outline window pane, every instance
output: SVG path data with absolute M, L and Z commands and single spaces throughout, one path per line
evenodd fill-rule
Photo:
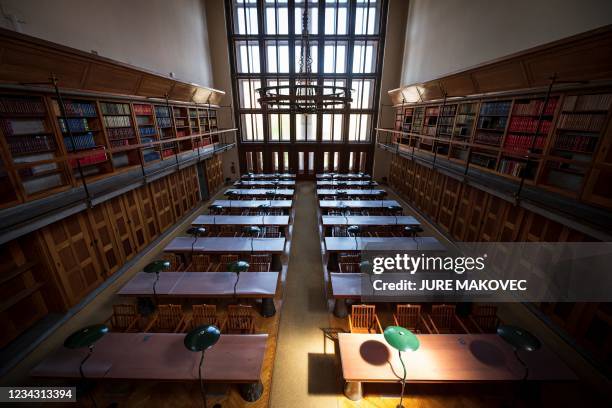
M 276 173 L 279 169 L 279 152 L 273 152 L 273 169 Z
M 256 0 L 239 1 L 236 4 L 234 15 L 234 22 L 237 35 L 238 34 L 254 35 L 258 34 L 257 9 Z
M 275 141 L 290 141 L 290 114 L 270 114 L 269 116 L 270 136 L 270 140 Z
M 286 172 L 287 171 L 290 169 L 289 157 L 289 153 L 287 152 L 283 152 L 283 168 Z
M 241 114 L 241 125 L 242 123 L 241 136 L 243 141 L 263 141 L 263 129 L 262 114 Z
M 289 72 L 289 47 L 287 41 L 269 41 L 266 46 L 267 60 L 268 67 L 267 68 L 269 73 L 274 73 L 278 72 L 287 73 Z
M 308 168 L 309 172 L 313 172 L 314 170 L 314 152 L 309 152 L 308 155 Z
M 311 64 L 311 72 L 316 73 L 318 68 L 318 56 L 317 51 L 318 47 L 316 42 L 310 41 L 310 56 L 312 61 Z M 302 51 L 301 41 L 296 41 L 295 54 L 295 72 L 298 73 L 300 72 L 301 51 Z M 304 63 L 304 68 L 306 67 L 306 63 Z
M 348 168 L 349 172 L 352 172 L 354 169 L 355 168 L 354 165 L 355 156 L 353 151 L 351 151 L 349 155 L 349 164 Z
M 288 34 L 288 8 L 279 4 L 277 8 L 274 7 L 274 3 L 270 4 L 266 4 L 266 34 Z
M 303 115 L 305 114 L 296 115 L 296 141 L 316 141 L 316 135 L 317 117 L 315 114 Z
M 304 168 L 304 152 L 298 152 L 298 168 L 299 172 L 303 172 Z
M 263 151 L 262 153 L 261 151 L 256 153 L 257 161 L 257 172 L 259 173 L 263 173 Z
M 349 130 L 348 137 L 349 141 L 355 141 L 364 142 L 369 140 L 370 133 L 370 129 L 371 115 L 367 114 L 351 114 L 349 122 Z
M 333 171 L 336 172 L 338 171 L 339 167 L 339 152 L 334 152 L 333 155 Z
M 341 4 L 337 10 L 334 5 L 330 6 L 329 3 L 326 7 L 325 12 L 325 34 L 334 34 L 343 35 L 347 34 L 347 27 L 348 23 L 347 14 L 348 16 L 346 2 L 344 2 L 345 4 L 343 7 Z
M 258 101 L 259 96 L 256 90 L 262 86 L 259 80 L 252 79 L 250 80 L 241 79 L 239 82 L 239 87 L 240 107 L 250 109 L 248 108 L 256 109 L 260 108 Z
M 256 41 L 240 41 L 236 43 L 237 57 L 236 55 L 237 63 L 237 71 L 240 73 L 259 73 L 260 69 L 259 49 L 258 45 Z
M 374 93 L 373 80 L 357 80 L 353 79 L 351 87 L 351 94 L 352 100 L 351 105 L 351 109 L 368 109 L 372 108 Z
M 376 51 L 377 47 L 377 43 L 369 41 L 371 42 L 355 42 L 354 50 L 353 63 L 353 73 L 371 73 L 375 72 Z
M 249 172 L 253 172 L 254 169 L 253 164 L 253 156 L 252 152 L 246 152 L 246 157 L 247 171 Z
M 359 171 L 361 172 L 365 172 L 366 158 L 366 152 L 361 152 L 360 154 L 360 158 Z
M 346 43 L 340 43 L 326 42 L 324 50 L 324 73 L 344 73 L 346 68 L 345 65 L 346 50 L 347 46 Z
M 330 152 L 324 152 L 323 161 L 323 171 L 330 171 L 329 166 Z
M 367 1 L 362 0 L 358 2 L 356 10 L 355 29 L 355 34 L 359 35 L 366 34 L 372 35 L 378 33 L 378 5 L 376 0 Z
M 342 79 L 334 79 L 332 80 L 324 80 L 323 82 L 324 86 L 329 87 L 334 87 L 332 86 L 341 87 L 346 87 L 346 80 Z M 343 107 L 340 103 L 339 105 L 330 106 L 327 108 L 334 109 L 343 109 Z M 324 88 L 324 93 L 334 93 L 334 89 L 330 88 Z
M 322 141 L 341 141 L 342 119 L 343 115 L 339 114 L 322 114 Z

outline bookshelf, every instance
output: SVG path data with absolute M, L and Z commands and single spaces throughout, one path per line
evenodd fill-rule
M 42 97 L 38 97 L 21 95 L 17 96 L 3 95 L 0 99 L 0 125 L 3 137 L 3 142 L 6 152 L 0 166 L 0 176 L 3 186 L 3 193 L 0 199 L 0 205 L 7 205 L 18 200 L 19 192 L 11 188 L 10 173 L 12 168 L 25 197 L 35 197 L 42 193 L 55 190 L 70 183 L 70 177 L 65 170 L 65 166 L 60 163 L 50 162 L 29 166 L 28 163 L 47 160 L 52 160 L 64 154 L 53 130 L 53 126 L 48 117 L 46 103 Z
M 395 127 L 402 131 L 429 137 L 436 137 L 436 154 L 463 165 L 469 161 L 470 166 L 517 181 L 524 177 L 526 183 L 539 186 L 572 197 L 583 197 L 587 201 L 612 207 L 612 188 L 607 187 L 602 177 L 611 173 L 607 170 L 612 159 L 607 156 L 601 146 L 610 144 L 608 125 L 611 116 L 612 90 L 553 92 L 547 99 L 545 94 L 538 93 L 521 94 L 517 92 L 511 96 L 491 96 L 487 98 L 466 97 L 464 101 L 454 101 L 450 104 L 430 102 L 396 106 Z M 409 145 L 407 136 L 399 136 L 398 141 L 424 154 L 433 154 L 432 141 L 424 138 L 416 142 L 414 136 Z
M 172 109 L 176 134 L 178 138 L 187 136 L 191 135 L 191 131 L 189 111 L 188 107 L 179 106 L 181 107 L 174 106 Z M 192 144 L 190 139 L 186 141 L 181 141 L 179 144 L 179 151 L 188 151 L 192 149 Z
M 80 179 L 78 163 L 81 167 L 85 178 L 94 178 L 113 171 L 113 167 L 107 151 L 106 139 L 102 127 L 97 101 L 87 100 L 63 100 L 67 117 L 62 117 L 58 101 L 53 98 L 52 103 L 53 114 L 56 118 L 62 137 L 64 148 L 69 153 L 88 153 L 88 157 L 70 159 L 69 162 L 75 179 Z M 68 129 L 72 132 L 72 139 L 69 135 Z
M 132 106 L 141 143 L 145 144 L 151 142 L 159 141 L 159 135 L 157 130 L 155 117 L 153 107 L 154 106 L 150 104 L 134 103 Z M 152 163 L 160 160 L 161 158 L 160 147 L 151 147 L 142 151 L 143 159 L 143 163 Z
M 173 123 L 173 118 L 171 114 L 171 107 L 164 105 L 155 105 L 154 108 L 159 140 L 171 139 L 175 137 L 175 131 Z M 162 158 L 167 158 L 177 153 L 178 152 L 174 142 L 161 144 L 161 154 Z
M 100 107 L 103 119 L 104 126 L 110 147 L 114 149 L 119 149 L 126 146 L 138 144 L 138 140 L 136 132 L 132 122 L 130 104 L 126 103 L 122 103 L 100 102 Z M 119 169 L 139 165 L 140 161 L 139 152 L 136 150 L 127 150 L 123 151 L 119 150 L 112 153 L 112 163 L 115 169 Z

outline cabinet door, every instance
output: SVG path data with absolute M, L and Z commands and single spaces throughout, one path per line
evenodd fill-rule
M 183 176 L 185 180 L 185 187 L 187 196 L 188 208 L 191 209 L 196 206 L 200 199 L 200 191 L 196 168 L 195 166 L 192 166 L 183 170 Z
M 170 195 L 175 219 L 180 218 L 184 213 L 183 207 L 184 208 L 182 200 L 184 195 L 182 185 L 182 179 L 179 172 L 176 172 L 169 175 L 166 179 L 168 180 L 167 184 L 169 187 Z
M 492 242 L 499 241 L 498 237 L 500 232 L 502 220 L 507 209 L 507 207 L 511 204 L 495 196 L 490 196 L 487 205 L 485 206 L 482 224 L 477 241 Z
M 86 218 L 82 212 L 68 218 L 45 227 L 41 230 L 46 246 L 46 250 L 52 258 L 54 270 L 63 289 L 70 306 L 74 305 L 103 282 L 100 265 L 97 258 L 93 240 L 88 229 Z
M 87 214 L 91 228 L 93 232 L 94 242 L 100 256 L 101 265 L 103 268 L 105 276 L 109 276 L 115 273 L 124 264 L 124 257 L 119 245 L 112 222 L 108 215 L 105 203 L 87 209 Z
M 159 234 L 159 227 L 150 192 L 148 186 L 144 186 L 134 190 L 137 197 L 138 204 L 139 204 L 144 221 L 146 231 L 147 231 L 149 242 L 153 241 Z
M 484 218 L 484 214 L 490 195 L 484 191 L 474 188 L 472 188 L 470 200 L 470 206 L 468 216 L 466 220 L 466 228 L 463 240 L 467 242 L 474 242 L 478 240 L 479 234 Z
M 128 226 L 130 227 L 131 231 L 137 251 L 141 251 L 151 240 L 147 230 L 141 208 L 138 202 L 138 196 L 136 191 L 133 190 L 126 193 L 121 196 L 128 219 Z
M 123 203 L 122 197 L 120 196 L 112 199 L 105 203 L 112 224 L 115 231 L 116 237 L 124 257 L 127 260 L 131 259 L 137 252 L 137 247 L 131 226 L 132 222 Z
M 449 177 L 446 177 L 444 189 L 441 196 L 441 200 L 439 212 L 439 224 L 444 230 L 449 231 L 452 225 L 455 214 L 455 210 L 459 199 L 462 183 Z
M 174 215 L 174 211 L 171 205 L 170 194 L 168 190 L 167 179 L 165 178 L 161 178 L 150 183 L 149 187 L 153 202 L 153 208 L 158 220 L 158 224 L 160 228 L 160 232 L 162 232 L 172 225 L 175 219 Z
M 428 184 L 427 196 L 426 199 L 428 203 L 427 208 L 427 213 L 433 220 L 437 220 L 440 203 L 440 199 L 444 182 L 445 176 L 441 173 L 437 171 L 432 171 Z
M 519 236 L 520 230 L 523 220 L 525 213 L 523 209 L 517 206 L 513 205 L 508 205 L 501 221 L 500 242 L 509 242 L 520 241 Z

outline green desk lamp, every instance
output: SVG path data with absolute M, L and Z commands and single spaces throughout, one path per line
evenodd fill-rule
M 402 358 L 402 351 L 417 351 L 421 343 L 414 333 L 400 326 L 389 326 L 384 329 L 384 338 L 389 345 L 397 350 L 401 364 L 403 368 L 403 372 L 401 392 L 398 408 L 403 408 L 402 404 L 407 373 L 405 365 Z
M 261 228 L 257 226 L 249 226 L 244 229 L 244 231 L 247 235 L 251 237 L 251 255 L 253 254 L 254 250 L 254 238 L 258 236 L 261 232 Z
M 201 352 L 201 356 L 199 366 L 199 377 L 200 389 L 203 401 L 204 407 L 205 408 L 207 407 L 206 396 L 202 375 L 202 369 L 205 351 L 215 345 L 218 341 L 221 335 L 219 328 L 213 325 L 204 325 L 196 327 L 186 334 L 184 341 L 184 345 L 189 351 L 196 352 Z
M 271 204 L 267 203 L 263 203 L 265 204 L 260 204 L 258 207 L 260 211 L 261 214 L 262 212 L 262 216 L 263 216 L 267 215 L 270 208 L 271 208 Z M 263 222 L 263 217 L 262 219 L 262 224 Z
M 245 272 L 249 270 L 250 265 L 248 262 L 244 261 L 238 261 L 231 264 L 230 263 L 229 270 L 232 272 L 236 273 L 236 280 L 233 289 L 233 295 L 235 299 L 237 295 L 236 292 L 237 285 L 239 281 L 240 275 L 241 272 Z
M 359 233 L 361 232 L 361 228 L 357 225 L 352 225 L 347 228 L 347 232 L 349 235 L 352 234 L 355 240 L 355 251 L 359 251 L 357 238 Z
M 153 293 L 156 305 L 157 303 L 156 286 L 158 282 L 159 278 L 159 274 L 161 271 L 169 269 L 171 265 L 170 261 L 166 260 L 155 260 L 144 267 L 143 271 L 146 273 L 156 273 L 156 278 L 153 285 Z
M 206 229 L 203 227 L 190 227 L 186 232 L 186 233 L 191 235 L 194 239 L 191 245 L 191 258 L 193 258 L 194 248 L 198 238 L 206 233 Z
M 71 334 L 64 342 L 64 347 L 71 349 L 78 349 L 88 347 L 89 349 L 88 353 L 80 363 L 79 367 L 79 371 L 81 379 L 84 380 L 85 378 L 83 370 L 83 365 L 92 355 L 95 343 L 108 333 L 109 329 L 105 324 L 96 324 L 81 329 Z M 92 393 L 88 392 L 90 398 L 94 407 L 97 407 L 95 400 Z
M 224 207 L 220 205 L 217 204 L 209 206 L 209 213 L 212 215 L 218 215 L 222 214 Z M 213 220 L 215 223 L 214 219 L 213 217 Z
M 541 346 L 541 342 L 531 333 L 521 328 L 507 325 L 502 325 L 497 328 L 497 334 L 505 341 L 513 347 L 514 353 L 516 358 L 525 369 L 523 380 L 527 380 L 529 373 L 529 369 L 525 362 L 520 357 L 518 353 L 521 350 L 529 352 L 538 350 Z
M 387 207 L 387 209 L 389 213 L 394 215 L 395 219 L 395 225 L 399 224 L 398 223 L 398 213 L 402 214 L 402 207 L 400 206 L 395 205 L 391 205 Z

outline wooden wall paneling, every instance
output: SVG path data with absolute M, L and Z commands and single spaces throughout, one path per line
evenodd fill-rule
M 36 243 L 34 237 L 28 236 L 32 241 L 27 242 L 15 240 L 0 246 L 0 256 L 3 260 L 0 269 L 0 318 L 3 323 L 0 332 L 0 347 L 4 347 L 21 333 L 27 329 L 41 318 L 48 314 L 49 310 L 43 291 L 44 287 L 53 285 L 52 278 L 46 282 L 45 278 L 48 274 L 41 270 L 44 266 L 34 257 L 30 257 L 26 252 L 28 247 L 33 249 Z
M 53 271 L 60 283 L 69 306 L 73 306 L 94 289 L 104 280 L 102 274 L 101 268 L 97 258 L 93 239 L 88 229 L 86 216 L 82 213 L 78 213 L 70 217 L 52 224 L 41 229 L 45 245 L 45 249 L 52 260 Z
M 498 197 L 490 196 L 483 211 L 482 224 L 477 239 L 474 241 L 495 242 L 499 241 L 500 232 L 505 213 L 511 204 Z
M 146 225 L 142 209 L 139 202 L 138 194 L 136 190 L 131 190 L 122 195 L 121 198 L 123 202 L 123 206 L 128 218 L 128 224 L 131 230 L 135 246 L 137 251 L 141 251 L 152 240 Z
M 501 228 L 499 238 L 499 242 L 513 242 L 518 240 L 519 235 L 521 226 L 525 211 L 521 208 L 517 206 L 513 205 L 509 205 L 506 209 L 501 220 Z
M 93 241 L 97 249 L 100 261 L 100 265 L 104 271 L 104 275 L 108 277 L 116 272 L 123 264 L 125 259 L 120 247 L 111 219 L 109 216 L 105 203 L 103 203 L 90 208 L 86 212 L 93 235 Z
M 462 183 L 450 177 L 445 178 L 444 188 L 442 192 L 438 220 L 440 226 L 446 231 L 450 231 L 455 215 L 455 211 L 458 203 L 459 197 L 461 191 Z
M 189 208 L 193 208 L 199 203 L 200 199 L 200 191 L 198 178 L 196 168 L 196 166 L 192 166 L 183 170 L 183 176 L 185 179 L 185 185 Z
M 159 234 L 160 230 L 150 191 L 149 187 L 146 185 L 134 190 L 137 198 L 137 202 L 141 210 L 149 242 L 155 239 Z
M 464 185 L 461 191 L 455 212 L 454 219 L 452 222 L 450 231 L 453 238 L 459 241 L 464 241 L 470 209 L 473 190 L 471 186 Z
M 612 360 L 612 303 L 587 303 L 581 304 L 577 303 L 575 308 L 579 311 L 574 314 L 579 316 L 571 320 L 573 324 L 575 321 L 574 335 L 580 344 L 593 353 L 595 357 L 609 367 Z M 570 325 L 569 330 L 573 329 Z
M 610 180 L 612 177 L 612 115 L 607 115 L 609 116 L 606 129 L 602 136 L 594 161 L 593 167 L 584 186 L 584 191 L 583 195 L 585 200 L 594 204 L 603 206 L 608 208 L 612 208 L 612 184 Z
M 440 202 L 439 201 L 441 195 L 443 184 L 444 178 L 445 176 L 441 173 L 435 170 L 432 170 L 429 177 L 426 198 L 427 202 L 427 212 L 429 216 L 433 220 L 437 220 L 439 207 Z
M 472 188 L 469 211 L 466 221 L 466 228 L 463 240 L 467 242 L 474 242 L 478 240 L 480 234 L 480 230 L 484 221 L 485 209 L 490 198 L 489 194 L 476 188 Z
M 175 219 L 173 207 L 170 200 L 170 193 L 167 184 L 167 178 L 161 178 L 152 182 L 148 185 L 153 203 L 153 210 L 157 218 L 160 232 L 163 233 L 166 229 L 172 225 Z
M 133 231 L 131 226 L 132 222 L 124 205 L 122 197 L 118 196 L 110 200 L 105 203 L 111 222 L 115 232 L 117 241 L 125 259 L 128 260 L 132 258 L 137 252 L 137 246 Z
M 174 218 L 175 220 L 179 218 L 184 214 L 185 210 L 183 200 L 184 194 L 184 190 L 181 176 L 179 172 L 175 172 L 166 177 L 167 181 L 167 185 L 169 188 L 171 198 L 171 202 L 174 214 Z

